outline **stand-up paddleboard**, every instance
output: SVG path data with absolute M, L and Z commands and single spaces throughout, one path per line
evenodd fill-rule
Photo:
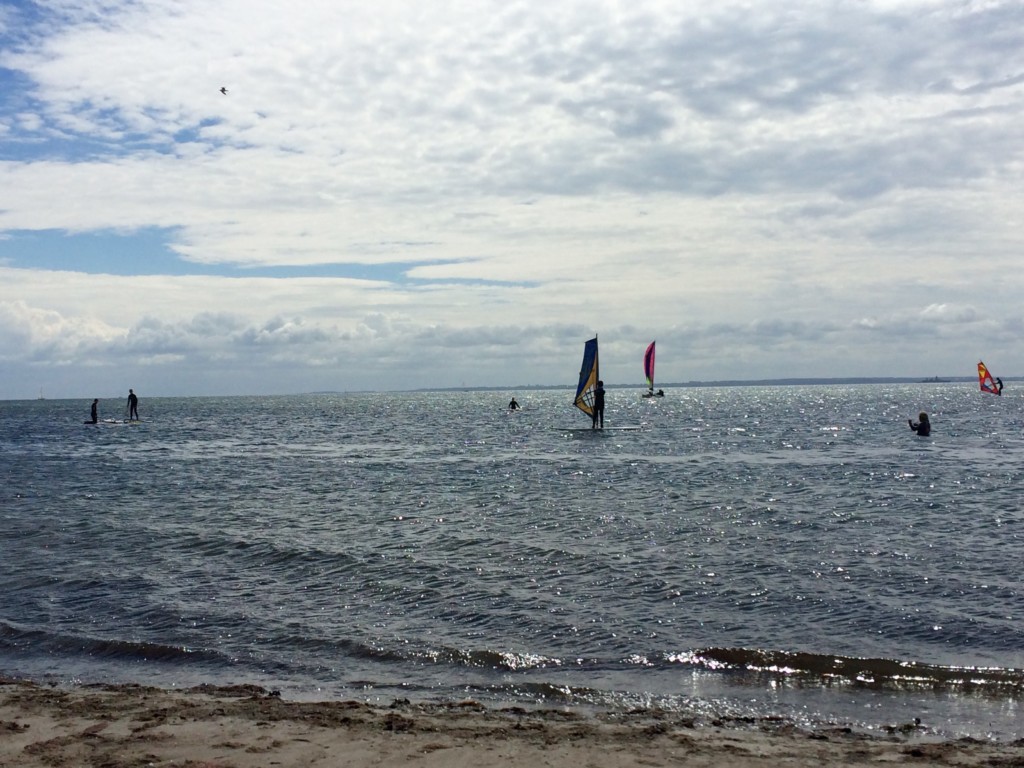
M 638 424 L 631 426 L 607 426 L 602 428 L 582 427 L 567 427 L 559 428 L 557 427 L 551 428 L 555 431 L 566 433 L 591 433 L 598 434 L 608 432 L 620 432 L 625 431 L 629 432 L 640 431 L 644 428 Z

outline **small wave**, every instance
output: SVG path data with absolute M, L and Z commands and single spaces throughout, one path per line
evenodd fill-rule
M 519 671 L 562 667 L 561 659 L 541 655 L 484 649 L 475 649 L 467 650 L 448 647 L 432 648 L 409 648 L 395 649 L 358 644 L 351 644 L 348 649 L 355 656 L 376 661 L 399 662 L 417 662 L 473 669 L 481 669 L 501 671 Z
M 62 654 L 125 662 L 136 662 L 141 661 L 174 664 L 205 662 L 227 664 L 230 660 L 215 651 L 151 642 L 100 638 L 51 632 L 35 629 L 22 629 L 0 621 L 0 647 L 5 653 L 10 652 Z
M 791 680 L 796 683 L 809 682 L 818 685 L 836 683 L 883 689 L 925 688 L 1018 695 L 1024 692 L 1024 669 L 969 666 L 945 666 L 883 658 L 867 658 L 742 648 L 707 648 L 702 650 L 667 656 L 668 663 L 680 663 L 715 671 L 729 671 L 738 670 Z
M 713 647 L 680 653 L 651 656 L 636 654 L 618 660 L 576 657 L 565 659 L 547 655 L 481 648 L 465 649 L 450 647 L 378 646 L 346 641 L 344 650 L 353 657 L 388 663 L 420 663 L 502 673 L 560 670 L 572 676 L 643 668 L 667 670 L 682 665 L 698 670 L 733 675 L 737 673 L 748 675 L 750 685 L 763 685 L 766 681 L 781 682 L 789 686 L 825 688 L 844 685 L 883 690 L 899 691 L 929 689 L 950 692 L 1014 697 L 1024 695 L 1024 669 L 972 666 L 948 666 L 901 660 L 743 648 Z

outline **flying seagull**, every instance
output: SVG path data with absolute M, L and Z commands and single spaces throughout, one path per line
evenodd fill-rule
M 220 91 L 223 94 L 227 94 L 228 91 L 227 91 L 226 87 L 222 87 L 221 86 Z

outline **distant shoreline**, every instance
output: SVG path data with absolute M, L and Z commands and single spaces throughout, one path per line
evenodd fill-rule
M 923 384 L 970 383 L 978 381 L 975 376 L 920 379 L 916 377 L 859 377 L 837 378 L 797 378 L 742 380 L 719 380 L 659 383 L 658 388 L 667 389 L 725 387 L 825 385 L 864 384 Z M 536 391 L 573 389 L 575 384 L 541 385 L 521 385 L 444 387 L 421 388 L 407 391 L 417 392 L 482 391 Z M 643 384 L 613 384 L 605 383 L 606 389 L 628 389 L 647 390 Z M 339 394 L 339 392 L 315 392 L 309 394 Z M 1013 381 L 1014 377 L 1002 377 L 1004 381 Z
M 734 387 L 781 386 L 812 386 L 874 384 L 977 384 L 977 378 L 973 376 L 953 377 L 881 377 L 793 378 L 742 380 L 716 380 L 658 383 L 658 389 L 690 389 Z M 240 397 L 286 397 L 316 395 L 343 395 L 432 392 L 473 392 L 572 391 L 575 387 L 574 382 L 548 385 L 532 384 L 481 386 L 424 387 L 405 390 L 320 390 L 305 392 L 252 395 L 248 394 L 219 395 L 215 394 L 173 395 L 150 395 L 149 399 L 165 398 Z M 647 390 L 643 383 L 629 383 L 623 384 L 605 383 L 607 389 Z M 62 396 L 44 399 L 50 402 L 89 399 L 84 396 Z M 39 401 L 38 397 L 28 398 L 0 398 L 0 402 Z M 1020 381 L 1019 377 L 1003 376 L 1003 382 Z M 100 398 L 111 400 L 123 399 L 119 395 Z

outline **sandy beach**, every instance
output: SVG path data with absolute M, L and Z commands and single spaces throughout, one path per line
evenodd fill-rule
M 583 715 L 572 711 L 513 708 L 488 709 L 473 701 L 421 704 L 400 700 L 383 707 L 349 700 L 313 703 L 283 701 L 275 692 L 249 686 L 168 690 L 131 685 L 60 688 L 11 679 L 0 680 L 0 767 L 60 766 L 234 768 L 265 766 L 474 766 L 625 768 L 631 766 L 814 766 L 844 764 L 921 764 L 963 766 L 1024 766 L 1024 739 L 1008 744 L 971 740 L 939 741 L 914 724 L 895 724 L 885 736 L 864 735 L 843 727 L 807 731 L 781 720 L 698 723 L 671 714 L 646 711 L 625 715 Z

